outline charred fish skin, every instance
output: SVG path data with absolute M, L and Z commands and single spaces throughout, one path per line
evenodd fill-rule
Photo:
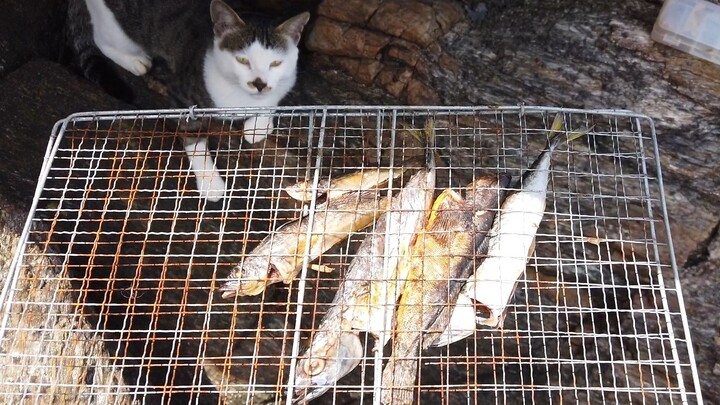
M 573 133 L 558 133 L 549 140 L 548 145 L 525 172 L 503 203 L 494 221 L 488 246 L 487 257 L 469 279 L 461 293 L 469 300 L 479 304 L 488 310 L 489 316 L 467 317 L 469 311 L 465 308 L 452 315 L 449 327 L 434 344 L 440 347 L 462 339 L 473 333 L 478 323 L 493 328 L 500 327 L 508 304 L 514 292 L 518 278 L 524 273 L 527 261 L 536 233 L 545 211 L 552 153 L 564 140 L 571 141 L 586 134 L 590 129 L 584 129 Z M 559 132 L 563 130 L 562 115 L 558 114 L 551 127 L 551 132 Z
M 380 335 L 391 326 L 392 314 L 397 297 L 394 286 L 386 285 L 388 281 L 397 276 L 396 269 L 399 258 L 408 251 L 417 233 L 422 227 L 434 196 L 436 173 L 434 152 L 426 145 L 426 168 L 419 171 L 412 176 L 393 199 L 387 211 L 381 215 L 373 230 L 363 241 L 345 273 L 329 311 L 323 318 L 307 350 L 299 358 L 294 377 L 296 402 L 304 402 L 318 397 L 331 388 L 333 384 L 360 364 L 361 359 L 352 356 L 361 350 L 357 347 L 359 331 L 371 333 L 376 338 L 378 346 L 383 346 L 388 340 Z M 424 130 L 427 138 L 435 137 L 430 121 Z
M 447 189 L 436 199 L 426 225 L 415 241 L 409 257 L 401 262 L 398 267 L 409 266 L 408 277 L 396 310 L 391 357 L 383 371 L 383 388 L 381 401 L 385 404 L 412 404 L 420 351 L 430 345 L 446 327 L 455 302 L 466 279 L 473 270 L 473 254 L 486 236 L 510 176 L 502 175 L 499 177 L 484 177 L 471 184 L 465 200 L 454 190 Z
M 325 252 L 348 237 L 353 232 L 363 229 L 369 225 L 389 207 L 390 197 L 376 191 L 359 191 L 345 194 L 317 206 L 311 223 L 309 215 L 285 224 L 266 238 L 246 256 L 242 263 L 232 269 L 230 278 L 220 287 L 224 299 L 236 296 L 257 295 L 263 292 L 268 285 L 280 282 L 289 284 L 301 270 L 306 247 L 309 243 L 309 261 L 313 261 Z M 309 226 L 312 231 L 308 238 Z

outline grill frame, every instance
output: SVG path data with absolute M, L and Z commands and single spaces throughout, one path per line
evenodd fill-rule
M 317 150 L 325 150 L 327 118 L 341 114 L 345 117 L 358 117 L 376 114 L 391 119 L 391 143 L 395 144 L 397 117 L 445 114 L 463 114 L 505 118 L 517 116 L 520 129 L 520 143 L 522 148 L 522 122 L 529 116 L 547 116 L 559 112 L 567 116 L 594 117 L 606 116 L 635 123 L 640 135 L 636 138 L 643 173 L 638 174 L 649 195 L 653 187 L 657 188 L 658 213 L 654 211 L 653 204 L 646 206 L 650 218 L 662 217 L 662 221 L 649 220 L 652 253 L 662 261 L 658 248 L 660 237 L 667 246 L 668 263 L 658 263 L 659 269 L 664 267 L 670 270 L 667 281 L 660 273 L 657 288 L 664 312 L 657 316 L 664 316 L 671 351 L 672 367 L 675 369 L 680 403 L 702 403 L 702 399 L 676 261 L 673 249 L 662 180 L 662 175 L 654 123 L 650 117 L 625 110 L 588 110 L 522 106 L 494 107 L 415 107 L 393 106 L 300 106 L 277 108 L 274 113 L 310 117 L 311 124 L 316 116 L 320 118 L 319 127 L 308 130 L 311 137 L 317 137 Z M 34 220 L 55 160 L 71 125 L 78 123 L 93 123 L 120 120 L 186 120 L 233 117 L 237 120 L 253 114 L 273 113 L 266 109 L 189 109 L 145 111 L 113 111 L 75 114 L 57 123 L 53 129 L 30 212 L 0 297 L 0 302 L 4 309 L 0 326 L 0 342 L 4 342 L 10 328 L 8 324 L 19 281 L 22 277 L 23 261 L 30 243 Z M 308 331 L 302 329 L 302 315 L 295 318 L 289 367 L 291 376 L 300 348 L 301 334 Z M 295 312 L 303 315 L 309 261 L 305 258 L 302 272 L 298 278 Z M 313 155 L 310 151 L 305 169 L 315 185 L 323 175 L 323 152 Z M 376 353 L 373 362 L 375 381 L 379 381 L 383 353 Z M 672 292 L 677 303 L 679 314 L 672 314 L 668 291 Z M 285 380 L 286 403 L 291 403 L 292 384 Z M 528 150 L 529 155 L 523 158 L 525 162 L 531 161 L 540 150 Z M 680 356 L 677 345 L 682 345 L 687 357 L 688 365 Z M 693 386 L 686 385 L 684 380 L 689 370 Z M 597 389 L 618 391 L 621 387 L 616 385 Z M 681 329 L 684 335 L 682 339 L 675 338 L 675 329 Z M 494 385 L 497 393 L 504 390 L 504 383 Z M 619 132 L 607 134 L 612 137 L 625 136 Z M 526 125 L 526 129 L 543 131 L 543 129 Z M 379 387 L 373 384 L 370 391 L 377 393 Z M 385 130 L 378 119 L 378 131 Z M 308 209 L 312 212 L 315 206 L 313 201 Z M 654 176 L 648 176 L 648 171 L 654 171 Z M 681 325 L 674 324 L 678 317 Z M 377 404 L 379 395 L 374 395 Z

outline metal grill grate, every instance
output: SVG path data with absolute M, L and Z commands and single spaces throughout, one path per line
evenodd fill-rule
M 292 401 L 291 370 L 326 310 L 358 245 L 374 228 L 365 228 L 322 255 L 318 262 L 337 270 L 327 275 L 304 268 L 293 284 L 269 286 L 261 295 L 224 300 L 217 290 L 239 259 L 276 227 L 317 207 L 290 199 L 282 188 L 301 180 L 317 181 L 364 168 L 409 166 L 423 150 L 407 136 L 406 128 L 422 128 L 427 117 L 434 117 L 439 160 L 437 189 L 465 186 L 477 175 L 509 172 L 516 180 L 543 148 L 555 112 L 561 111 L 569 128 L 593 127 L 588 136 L 561 146 L 554 155 L 545 216 L 537 234 L 536 249 L 519 284 L 501 331 L 479 327 L 472 336 L 448 347 L 423 351 L 416 395 L 417 403 L 702 403 L 667 225 L 654 129 L 651 119 L 630 112 L 568 110 L 522 107 L 494 108 L 295 107 L 277 109 L 276 132 L 263 143 L 248 146 L 235 128 L 251 110 L 212 110 L 79 114 L 62 121 L 54 131 L 27 226 L 2 294 L 0 397 L 4 403 L 270 403 Z M 313 403 L 378 403 L 377 388 L 385 353 L 371 353 L 372 339 L 361 333 L 367 354 L 359 366 Z M 227 185 L 227 196 L 216 203 L 200 198 L 179 136 L 205 135 Z M 207 130 L 175 129 L 190 118 L 203 122 Z

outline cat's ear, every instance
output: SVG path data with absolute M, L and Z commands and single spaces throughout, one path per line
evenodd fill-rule
M 307 23 L 310 17 L 310 12 L 304 12 L 300 14 L 287 20 L 281 24 L 276 28 L 276 32 L 287 36 L 293 40 L 296 46 L 298 44 L 304 27 Z
M 241 29 L 246 25 L 244 22 L 231 7 L 221 0 L 212 0 L 210 6 L 211 20 L 212 18 L 215 36 L 219 38 L 230 32 L 235 32 Z

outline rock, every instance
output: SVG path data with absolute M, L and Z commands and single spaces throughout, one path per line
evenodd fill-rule
M 436 105 L 440 103 L 440 98 L 431 86 L 417 79 L 413 78 L 407 83 L 406 94 L 407 103 L 411 105 Z
M 710 241 L 708 245 L 708 258 L 711 260 L 720 260 L 720 229 L 716 228 L 713 238 Z
M 36 246 L 30 246 L 17 284 L 12 292 L 14 305 L 3 306 L 3 312 L 8 314 L 7 322 L 3 327 L 3 338 L 0 344 L 0 366 L 3 370 L 3 378 L 0 384 L 0 402 L 8 404 L 21 402 L 33 396 L 37 404 L 114 404 L 123 405 L 132 403 L 130 396 L 117 395 L 126 392 L 123 377 L 114 360 L 106 351 L 103 342 L 78 309 L 73 287 L 67 279 L 58 277 L 55 270 L 62 267 L 62 263 L 45 254 Z M 26 210 L 17 208 L 0 197 L 0 285 L 5 285 L 12 260 L 26 214 Z M 114 387 L 111 391 L 99 387 Z
M 368 24 L 368 27 L 384 32 L 393 36 L 402 38 L 415 43 L 423 47 L 428 46 L 442 34 L 442 30 L 439 23 L 435 20 L 435 12 L 432 6 L 417 1 L 409 0 L 387 0 L 382 2 Z
M 395 97 L 401 97 L 407 86 L 413 73 L 412 70 L 405 68 L 396 68 L 387 66 L 377 75 L 376 83 L 381 86 L 390 94 Z
M 381 1 L 379 0 L 326 0 L 321 2 L 317 10 L 317 14 L 339 21 L 360 24 L 365 24 L 376 11 Z
M 720 398 L 720 386 L 718 376 L 715 372 L 718 368 L 717 364 L 720 359 L 720 319 L 717 314 L 720 307 L 720 296 L 717 292 L 720 285 L 720 260 L 707 260 L 695 266 L 683 269 L 680 276 L 689 326 L 692 333 L 692 341 L 704 399 L 712 401 L 716 398 Z
M 370 104 L 387 105 L 397 104 L 398 100 L 392 97 L 383 89 L 378 86 L 363 85 L 358 83 L 357 78 L 353 77 L 342 68 L 338 69 L 338 63 L 334 58 L 343 58 L 319 54 L 315 54 L 309 61 L 308 65 L 299 71 L 297 82 L 294 88 L 282 102 L 287 105 L 312 105 L 316 104 L 337 105 L 366 105 Z
M 52 129 L 56 122 L 75 112 L 98 110 L 108 110 L 127 109 L 129 106 L 105 94 L 97 87 L 73 74 L 61 65 L 49 61 L 38 60 L 27 63 L 0 81 L 0 116 L 6 117 L 5 123 L 0 130 L 0 140 L 4 146 L 0 150 L 0 170 L 4 175 L 4 180 L 0 184 L 0 194 L 11 203 L 28 206 L 32 200 Z
M 342 23 L 322 16 L 317 19 L 306 40 L 306 45 L 309 50 L 326 54 L 332 55 L 367 58 L 373 59 L 377 56 L 381 49 L 389 43 L 390 38 L 371 31 L 356 27 L 346 23 Z
M 0 8 L 2 12 L 0 16 L 0 78 L 6 75 L 34 57 L 40 56 L 54 60 L 59 60 L 63 46 L 63 40 L 62 29 L 67 6 L 64 0 L 40 0 L 31 2 L 7 0 L 0 0 Z
M 363 84 L 372 84 L 378 74 L 383 69 L 383 64 L 373 59 L 357 58 L 351 58 L 336 56 L 331 58 L 335 63 L 359 82 Z
M 451 70 L 457 65 L 453 58 L 443 59 L 442 48 L 435 42 L 465 17 L 460 3 L 440 1 L 392 0 L 363 2 L 356 0 L 346 2 L 327 0 L 321 3 L 318 10 L 319 17 L 311 29 L 306 42 L 308 49 L 317 53 L 334 56 L 334 63 L 362 84 L 375 83 L 394 97 L 401 97 L 411 104 L 425 104 L 439 100 L 429 83 L 432 69 L 426 68 L 427 64 L 440 62 Z M 417 65 L 422 80 L 416 80 L 408 87 Z M 428 62 L 425 50 L 437 62 Z
M 394 39 L 385 49 L 383 59 L 385 61 L 390 61 L 399 62 L 411 67 L 414 67 L 421 57 L 421 52 L 418 46 L 410 42 L 398 39 Z
M 461 5 L 455 1 L 440 0 L 436 0 L 432 2 L 432 7 L 435 13 L 435 19 L 439 26 L 443 35 L 449 31 L 458 23 L 465 19 L 465 13 Z

